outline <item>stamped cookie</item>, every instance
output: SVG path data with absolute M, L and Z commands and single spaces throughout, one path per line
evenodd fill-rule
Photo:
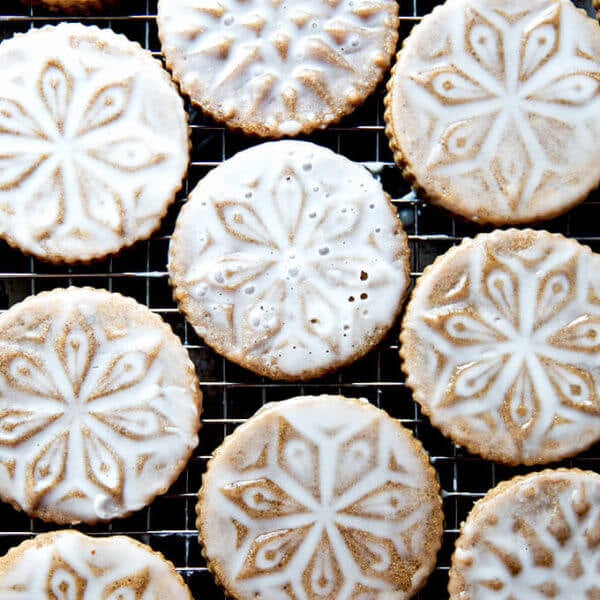
M 420 443 L 393 418 L 366 402 L 337 396 L 306 396 L 267 405 L 223 442 L 210 461 L 199 495 L 197 523 L 209 568 L 230 596 L 238 600 L 280 600 L 292 598 L 343 600 L 366 598 L 405 600 L 413 596 L 433 569 L 443 530 L 440 492 L 434 471 Z
M 567 0 L 449 0 L 416 26 L 400 51 L 386 98 L 386 128 L 397 163 L 425 198 L 471 220 L 498 224 L 519 223 L 556 217 L 584 199 L 600 182 L 600 45 L 599 25 Z
M 199 417 L 201 397 L 193 366 L 179 340 L 159 317 L 133 300 L 107 291 L 88 288 L 56 289 L 28 298 L 0 316 L 0 498 L 33 516 L 62 524 L 103 521 L 124 516 L 149 504 L 156 495 L 164 493 L 184 468 L 198 441 Z
M 600 477 L 597 473 L 575 469 L 561 469 L 545 471 L 515 478 L 496 487 L 477 503 L 464 524 L 453 555 L 449 586 L 450 600 L 501 600 L 513 599 L 544 600 L 551 598 L 558 600 L 593 600 L 600 597 Z
M 272 137 L 307 133 L 335 122 L 354 110 L 374 90 L 388 68 L 397 43 L 398 3 L 394 0 L 160 0 L 158 6 L 158 26 L 164 56 L 182 90 L 198 105 L 214 118 L 247 133 Z
M 118 4 L 118 0 L 20 0 L 24 4 L 36 6 L 41 5 L 51 10 L 75 14 L 79 13 L 94 12 L 104 9 L 112 8 Z
M 468 239 L 436 260 L 418 281 L 407 309 L 401 332 L 401 354 L 408 384 L 430 420 L 456 443 L 486 458 L 512 464 L 543 463 L 571 456 L 589 447 L 600 438 L 600 257 L 573 240 L 543 231 L 509 230 L 479 235 L 473 240 Z
M 4 599 L 35 600 L 81 600 L 89 598 L 96 600 L 193 600 L 191 593 L 174 567 L 163 555 L 126 536 L 90 537 L 75 531 L 69 530 L 42 534 L 21 544 L 0 559 L 0 596 Z
M 147 50 L 111 31 L 71 23 L 31 30 L 0 43 L 0 232 L 0 236 L 23 251 L 54 262 L 85 261 L 106 256 L 149 236 L 157 227 L 179 188 L 188 163 L 187 118 L 182 101 L 168 75 Z
M 363 168 L 329 150 L 307 142 L 282 141 L 263 144 L 241 152 L 212 171 L 194 189 L 178 218 L 170 247 L 169 274 L 180 309 L 206 343 L 231 360 L 262 375 L 277 379 L 297 380 L 317 377 L 354 361 L 378 343 L 395 321 L 409 282 L 409 250 L 401 222 L 380 184 Z

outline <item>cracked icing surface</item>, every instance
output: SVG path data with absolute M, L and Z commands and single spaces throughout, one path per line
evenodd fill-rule
M 162 555 L 133 539 L 122 536 L 98 538 L 89 537 L 75 531 L 61 531 L 39 535 L 8 552 L 0 561 L 0 595 L 3 600 L 83 600 L 88 598 L 96 600 L 192 600 L 191 593 L 170 562 L 166 561 Z
M 558 600 L 595 600 L 600 597 L 600 477 L 594 472 L 561 469 L 556 471 L 547 470 L 501 484 L 475 505 L 464 526 L 457 542 L 450 573 L 450 600 L 545 600 L 552 597 Z
M 148 504 L 154 496 L 165 491 L 183 469 L 198 440 L 200 393 L 193 368 L 181 343 L 161 319 L 131 299 L 104 291 L 87 288 L 71 288 L 39 294 L 15 306 L 0 317 L 0 496 L 31 514 L 59 523 L 93 522 L 123 516 Z
M 386 120 L 396 158 L 426 196 L 450 210 L 474 220 L 498 223 L 519 223 L 558 215 L 586 197 L 599 181 L 600 128 L 597 117 L 600 106 L 600 31 L 596 23 L 567 0 L 531 0 L 525 7 L 521 0 L 450 0 L 414 29 L 399 56 L 387 99 Z
M 336 369 L 366 353 L 393 324 L 408 284 L 408 248 L 400 220 L 379 184 L 365 169 L 328 150 L 307 142 L 281 141 L 264 144 L 240 153 L 212 171 L 198 184 L 180 214 L 170 246 L 169 272 L 181 310 L 204 340 L 218 351 L 242 366 L 274 378 L 305 379 Z
M 436 260 L 419 281 L 408 306 L 401 333 L 403 368 L 408 376 L 407 382 L 433 423 L 456 442 L 488 458 L 513 463 L 547 462 L 569 456 L 591 445 L 600 435 L 600 257 L 572 240 L 545 232 L 510 230 L 481 235 L 466 241 Z
M 63 24 L 18 35 L 0 45 L 0 165 L 0 234 L 22 250 L 49 260 L 70 262 L 101 257 L 149 236 L 158 225 L 180 184 L 188 162 L 187 119 L 182 102 L 167 74 L 146 50 L 111 31 L 74 24 Z
M 209 464 L 200 493 L 198 525 L 210 568 L 232 596 L 241 600 L 259 597 L 269 600 L 305 599 L 354 600 L 393 598 L 403 600 L 413 596 L 433 568 L 442 533 L 441 501 L 436 477 L 421 446 L 408 431 L 382 411 L 365 402 L 335 396 L 307 396 L 267 405 L 225 440 Z
M 373 91 L 388 67 L 397 42 L 398 6 L 394 0 L 293 0 L 159 0 L 158 23 L 163 52 L 175 78 L 192 100 L 217 119 L 255 134 L 278 137 L 306 132 L 338 120 L 357 106 Z

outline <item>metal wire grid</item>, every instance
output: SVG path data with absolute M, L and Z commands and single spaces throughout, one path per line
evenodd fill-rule
M 73 284 L 107 288 L 133 297 L 162 316 L 182 339 L 200 375 L 204 396 L 204 422 L 200 445 L 185 472 L 165 496 L 158 498 L 151 506 L 126 519 L 95 527 L 79 527 L 82 531 L 100 534 L 127 534 L 164 553 L 175 564 L 197 599 L 216 600 L 224 597 L 207 570 L 196 540 L 195 513 L 196 493 L 210 454 L 235 427 L 253 414 L 264 403 L 304 394 L 335 393 L 366 398 L 390 413 L 416 434 L 430 454 L 443 487 L 446 527 L 436 569 L 418 599 L 445 600 L 450 558 L 459 527 L 475 500 L 499 481 L 528 471 L 522 468 L 506 468 L 470 455 L 444 439 L 421 414 L 404 383 L 398 361 L 398 323 L 380 347 L 351 368 L 305 385 L 274 383 L 243 370 L 209 350 L 186 323 L 171 299 L 166 270 L 168 242 L 178 210 L 187 193 L 206 172 L 238 151 L 258 142 L 229 132 L 204 118 L 199 111 L 191 109 L 192 162 L 185 185 L 159 231 L 150 239 L 110 259 L 81 267 L 53 266 L 25 256 L 0 242 L 0 311 L 32 293 Z M 394 165 L 384 132 L 382 87 L 355 114 L 329 130 L 311 135 L 308 139 L 330 148 L 370 168 L 394 199 L 409 236 L 412 253 L 412 278 L 416 278 L 435 257 L 466 236 L 471 236 L 483 230 L 416 199 Z M 14 0 L 2 0 L 0 8 L 0 40 L 34 27 L 70 20 L 112 28 L 160 56 L 155 20 L 157 0 L 121 0 L 122 8 L 88 17 L 70 17 Z M 600 194 L 596 194 L 565 216 L 544 224 L 544 228 L 576 238 L 600 252 Z M 52 525 L 30 518 L 0 503 L 0 555 L 32 535 L 54 529 Z M 400 4 L 402 38 L 440 0 L 403 0 Z M 600 446 L 562 464 L 600 471 Z M 592 13 L 591 0 L 574 2 Z

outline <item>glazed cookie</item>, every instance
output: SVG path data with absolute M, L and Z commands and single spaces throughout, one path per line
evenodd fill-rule
M 133 300 L 107 291 L 88 288 L 68 288 L 47 292 L 28 298 L 0 316 L 0 497 L 32 516 L 62 524 L 91 523 L 124 516 L 149 504 L 156 495 L 165 492 L 183 470 L 198 441 L 199 417 L 201 397 L 193 366 L 179 340 L 159 317 Z
M 118 0 L 20 0 L 23 4 L 36 6 L 41 5 L 51 10 L 65 12 L 69 14 L 73 14 L 99 11 L 104 8 L 107 9 L 112 8 L 118 4 Z
M 44 260 L 71 262 L 100 258 L 148 237 L 157 227 L 180 186 L 188 164 L 187 118 L 182 101 L 168 75 L 146 49 L 111 31 L 75 24 L 62 24 L 29 31 L 0 43 L 0 235 L 13 245 Z
M 513 599 L 544 600 L 551 598 L 558 600 L 594 600 L 600 596 L 600 475 L 571 468 L 535 473 L 500 484 L 476 504 L 463 526 L 452 560 L 449 588 L 450 600 L 508 600 Z
M 486 458 L 512 464 L 537 464 L 569 457 L 587 448 L 600 438 L 600 257 L 575 241 L 543 231 L 510 230 L 478 235 L 474 240 L 468 239 L 436 260 L 418 281 L 407 308 L 400 337 L 404 371 L 415 398 L 434 424 L 455 442 Z
M 396 0 L 294 0 L 160 0 L 158 7 L 158 27 L 166 62 L 184 92 L 208 114 L 232 127 L 257 135 L 275 137 L 307 133 L 335 122 L 355 109 L 377 86 L 389 66 L 398 38 L 398 6 Z
M 281 600 L 289 598 L 344 600 L 363 598 L 404 600 L 413 596 L 433 569 L 443 530 L 440 491 L 436 476 L 421 445 L 410 432 L 383 411 L 362 400 L 351 400 L 338 396 L 306 396 L 267 405 L 226 439 L 209 463 L 199 495 L 197 523 L 209 568 L 230 596 L 238 600 Z
M 567 0 L 449 0 L 416 26 L 400 51 L 386 98 L 386 129 L 394 155 L 404 174 L 427 199 L 473 221 L 501 224 L 528 222 L 555 217 L 582 201 L 600 182 L 600 83 L 600 30 L 597 23 Z
M 409 250 L 401 222 L 379 183 L 363 168 L 326 149 L 307 142 L 281 141 L 263 144 L 241 152 L 212 171 L 194 189 L 179 216 L 171 242 L 169 268 L 174 295 L 183 313 L 206 343 L 231 360 L 262 375 L 277 379 L 297 380 L 316 377 L 355 361 L 380 341 L 396 319 L 409 282 Z
M 36 600 L 82 600 L 86 598 L 102 600 L 193 600 L 191 593 L 174 567 L 163 555 L 132 539 L 124 536 L 99 537 L 89 537 L 78 532 L 69 530 L 42 534 L 21 544 L 0 559 L 0 595 L 3 599 Z

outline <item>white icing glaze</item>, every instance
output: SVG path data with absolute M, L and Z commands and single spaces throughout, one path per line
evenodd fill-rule
M 459 443 L 475 448 L 489 458 L 529 463 L 544 462 L 570 455 L 590 445 L 600 436 L 600 258 L 575 241 L 543 232 L 509 230 L 480 235 L 474 240 L 468 240 L 438 259 L 419 282 L 409 303 L 401 337 L 406 370 L 416 398 L 431 415 L 432 421 Z
M 158 225 L 180 184 L 186 169 L 188 144 L 187 119 L 182 102 L 167 74 L 146 50 L 111 31 L 75 24 L 63 24 L 17 35 L 0 46 L 0 233 L 12 243 L 45 259 L 72 261 L 100 257 L 149 236 Z
M 599 178 L 600 128 L 597 116 L 600 109 L 600 31 L 597 24 L 567 0 L 529 0 L 525 7 L 522 0 L 448 0 L 412 32 L 399 56 L 390 92 L 392 120 L 397 141 L 404 159 L 426 193 L 448 208 L 473 220 L 518 223 L 565 211 L 597 185 Z
M 425 453 L 416 446 L 411 435 L 385 413 L 366 402 L 357 402 L 334 396 L 304 397 L 268 405 L 227 439 L 211 460 L 200 494 L 199 516 L 200 534 L 211 567 L 230 593 L 241 600 L 259 597 L 267 600 L 296 598 L 337 600 L 394 598 L 400 600 L 411 597 L 432 569 L 442 532 L 440 491 Z
M 551 598 L 558 600 L 592 600 L 600 595 L 600 477 L 593 473 L 560 470 L 544 472 L 513 482 L 498 495 L 482 501 L 465 523 L 453 561 L 453 567 L 465 582 L 462 592 L 450 596 L 452 600 L 467 598 L 471 600 L 513 599 L 544 600 Z
M 166 60 L 185 91 L 197 103 L 215 116 L 236 126 L 256 128 L 256 133 L 275 136 L 292 135 L 338 120 L 372 91 L 389 64 L 397 39 L 397 3 L 393 0 L 255 0 L 160 0 L 158 10 L 158 25 Z
M 91 289 L 69 288 L 35 296 L 14 307 L 0 317 L 0 496 L 29 512 L 57 522 L 90 522 L 110 519 L 143 508 L 157 493 L 163 493 L 181 470 L 198 442 L 199 414 L 199 394 L 192 366 L 182 345 L 163 322 L 144 307 L 119 295 Z
M 179 216 L 171 244 L 169 268 L 177 299 L 190 322 L 208 344 L 248 368 L 260 371 L 267 369 L 274 377 L 297 378 L 332 369 L 367 351 L 392 324 L 408 284 L 408 249 L 402 226 L 380 186 L 367 171 L 328 150 L 306 142 L 282 141 L 264 144 L 242 152 L 209 173 L 194 190 Z
M 192 600 L 191 594 L 181 578 L 163 557 L 149 548 L 124 536 L 93 538 L 74 531 L 61 531 L 55 533 L 39 535 L 35 540 L 13 550 L 6 556 L 0 559 L 0 595 L 3 600 L 81 600 L 85 599 L 102 600 Z

